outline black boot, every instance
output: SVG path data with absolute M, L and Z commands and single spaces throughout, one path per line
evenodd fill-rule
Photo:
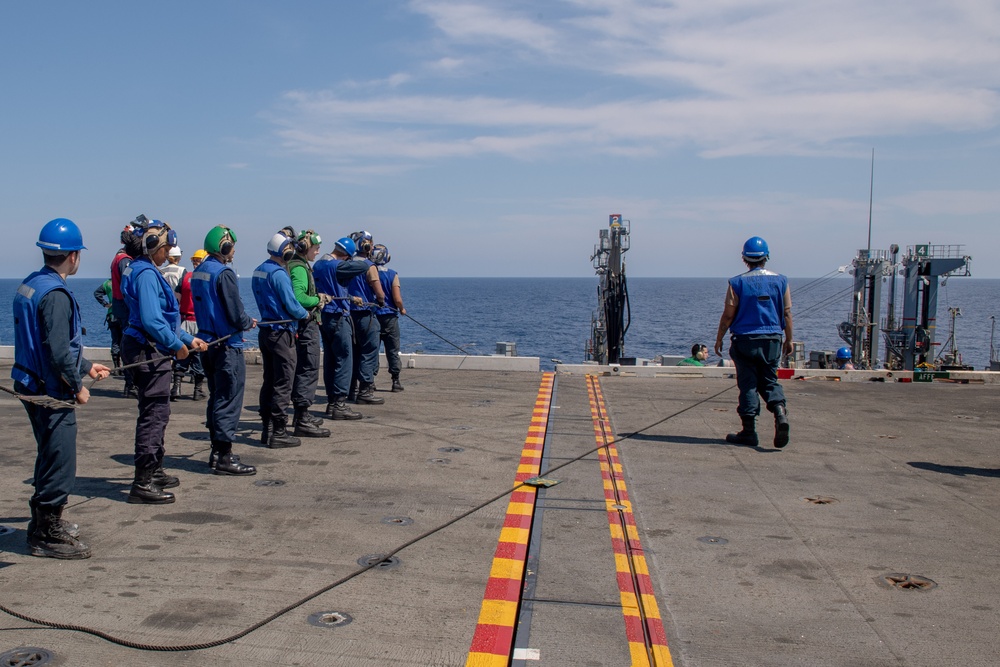
M 35 508 L 36 522 L 35 529 L 27 534 L 27 543 L 32 556 L 57 558 L 62 559 L 85 559 L 92 555 L 89 547 L 72 536 L 64 527 L 65 523 L 61 518 L 62 506 L 56 507 L 39 505 Z
M 262 415 L 262 420 L 263 424 L 261 436 L 260 441 L 262 445 L 267 445 L 270 437 L 271 427 L 271 420 L 269 416 Z
M 181 382 L 181 374 L 174 372 L 173 377 L 172 384 L 170 394 L 170 400 L 175 401 L 180 396 L 181 390 L 180 386 Z
M 231 452 L 231 443 L 226 443 L 228 446 L 228 450 L 213 450 L 213 454 L 218 453 L 217 463 L 214 469 L 215 474 L 220 475 L 247 476 L 255 475 L 257 471 L 254 466 L 241 463 L 239 456 Z
M 152 482 L 161 489 L 170 488 L 174 488 L 179 486 L 179 478 L 175 476 L 166 473 L 161 463 L 153 472 Z
M 789 443 L 789 424 L 786 407 L 784 403 L 778 403 L 773 408 L 775 427 L 775 432 L 773 444 L 775 448 L 783 448 Z
M 326 412 L 327 417 L 333 420 L 358 420 L 363 418 L 363 414 L 353 411 L 348 405 L 343 397 L 335 398 L 335 402 L 328 404 Z
M 137 398 L 137 392 L 135 386 L 132 382 L 130 376 L 126 375 L 125 385 L 123 391 L 123 398 Z
M 362 383 L 359 388 L 356 401 L 360 404 L 378 405 L 384 403 L 386 399 L 375 396 L 374 388 L 373 384 Z
M 135 477 L 127 499 L 127 503 L 140 504 L 167 504 L 175 502 L 175 495 L 165 491 L 153 481 L 154 468 L 141 468 L 137 467 L 135 471 Z
M 400 383 L 398 375 L 392 377 L 392 381 L 391 392 L 400 392 L 404 391 L 404 387 Z
M 330 430 L 322 427 L 322 419 L 318 426 L 314 420 L 309 417 L 308 409 L 305 407 L 295 409 L 294 424 L 294 436 L 301 437 L 312 437 L 317 438 L 330 436 Z
M 27 534 L 30 535 L 35 532 L 38 524 L 38 504 L 34 501 L 29 499 L 29 504 L 31 515 L 27 529 Z M 71 537 L 78 538 L 80 534 L 79 527 L 76 523 L 73 523 L 60 519 L 62 527 Z
M 758 436 L 755 431 L 755 416 L 741 416 L 742 429 L 739 433 L 727 434 L 726 441 L 733 444 L 755 447 L 759 444 Z
M 306 423 L 319 427 L 323 426 L 323 419 L 313 414 L 309 410 L 309 406 L 299 406 L 295 408 L 296 418 Z M 299 415 L 300 409 L 302 413 L 300 418 Z
M 347 401 L 355 401 L 358 393 L 359 381 L 357 380 L 352 380 L 349 393 L 347 397 Z
M 204 400 L 207 398 L 206 394 L 203 387 L 204 379 L 203 377 L 195 377 L 194 384 L 192 399 L 197 401 Z
M 281 419 L 277 418 L 272 418 L 272 429 L 266 445 L 270 448 L 287 448 L 296 447 L 301 445 L 301 441 L 287 432 L 286 423 L 287 425 L 287 417 Z

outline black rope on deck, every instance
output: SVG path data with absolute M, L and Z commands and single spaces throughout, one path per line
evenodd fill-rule
M 525 486 L 530 486 L 525 482 L 521 482 L 455 517 L 403 543 L 384 555 L 382 560 L 362 567 L 285 607 L 240 632 L 224 638 L 202 643 L 172 646 L 141 643 L 113 636 L 103 631 L 78 625 L 48 621 L 20 613 L 0 603 L 0 611 L 20 620 L 54 629 L 74 631 L 95 636 L 117 645 L 144 651 L 167 652 L 177 652 L 203 650 L 220 646 L 240 639 L 323 594 L 353 579 L 384 562 L 399 552 L 449 527 Z M 617 439 L 615 443 L 620 443 L 718 397 L 736 387 L 732 385 L 716 393 L 633 432 L 626 434 Z M 547 475 L 583 459 L 603 449 L 606 445 L 599 445 L 576 457 L 549 469 L 539 475 Z

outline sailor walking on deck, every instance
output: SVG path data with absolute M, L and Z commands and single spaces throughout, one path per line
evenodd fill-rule
M 122 292 L 129 310 L 129 320 L 124 332 L 122 355 L 126 365 L 149 361 L 133 370 L 133 376 L 138 395 L 138 412 L 135 434 L 135 474 L 127 502 L 145 504 L 162 504 L 175 502 L 175 495 L 164 490 L 179 486 L 179 479 L 165 472 L 162 465 L 165 452 L 164 436 L 170 415 L 171 355 L 183 360 L 188 356 L 188 346 L 200 351 L 208 348 L 205 343 L 182 329 L 179 305 L 172 289 L 158 269 L 177 240 L 176 232 L 159 220 L 150 220 L 141 234 L 143 255 L 131 262 L 122 275 Z
M 210 343 L 222 339 L 219 343 L 211 345 L 202 358 L 208 381 L 209 397 L 206 408 L 206 422 L 211 438 L 210 468 L 218 475 L 256 475 L 256 468 L 241 462 L 239 455 L 231 452 L 242 409 L 246 374 L 242 331 L 256 327 L 256 320 L 247 316 L 240 296 L 236 273 L 229 265 L 235 255 L 236 235 L 230 228 L 220 225 L 210 230 L 205 238 L 204 249 L 209 255 L 192 274 L 191 286 L 199 336 Z
M 768 244 L 761 237 L 752 237 L 745 242 L 741 256 L 749 271 L 730 279 L 715 345 L 715 353 L 721 357 L 724 333 L 729 329 L 732 333 L 730 355 L 735 365 L 740 393 L 737 411 L 742 421 L 742 431 L 726 436 L 727 442 L 750 446 L 758 446 L 755 422 L 760 410 L 758 394 L 764 399 L 767 409 L 773 413 L 775 422 L 774 446 L 781 449 L 789 442 L 789 424 L 787 416 L 785 395 L 777 377 L 777 368 L 782 353 L 792 353 L 792 304 L 787 278 L 764 268 L 769 256 Z
M 84 246 L 80 230 L 71 220 L 59 218 L 43 226 L 36 245 L 43 250 L 44 267 L 28 276 L 18 288 L 13 301 L 15 359 L 11 374 L 17 392 L 26 395 L 46 395 L 55 399 L 83 404 L 89 401 L 89 390 L 83 385 L 82 375 L 103 380 L 111 370 L 100 364 L 94 364 L 83 357 L 82 324 L 79 305 L 66 283 L 66 278 L 78 271 Z M 38 446 L 33 481 L 35 491 L 29 500 L 31 516 L 27 532 L 27 543 L 33 556 L 73 559 L 89 558 L 91 549 L 79 539 L 79 527 L 60 518 L 75 483 L 77 422 L 73 407 L 49 407 L 23 401 Z
M 263 425 L 261 442 L 271 448 L 299 447 L 301 441 L 287 432 L 287 409 L 291 403 L 292 386 L 296 367 L 296 352 L 295 339 L 299 321 L 307 317 L 308 313 L 295 298 L 290 277 L 286 270 L 287 262 L 293 258 L 295 252 L 293 239 L 277 232 L 267 244 L 268 259 L 255 269 L 252 279 L 253 294 L 263 322 L 276 322 L 272 324 L 260 324 L 258 337 L 263 366 L 263 380 L 259 395 L 259 410 Z

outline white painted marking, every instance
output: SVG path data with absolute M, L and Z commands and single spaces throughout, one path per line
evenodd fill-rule
M 540 649 L 524 648 L 515 648 L 512 657 L 515 660 L 540 660 Z

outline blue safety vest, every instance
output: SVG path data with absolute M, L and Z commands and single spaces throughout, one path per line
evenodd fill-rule
M 143 344 L 153 344 L 159 352 L 169 354 L 173 351 L 158 345 L 146 330 L 141 320 L 138 285 L 140 280 L 156 280 L 160 286 L 160 307 L 169 330 L 175 334 L 179 330 L 181 319 L 178 302 L 173 291 L 158 269 L 147 258 L 140 258 L 130 263 L 122 272 L 121 290 L 129 312 L 127 325 L 123 333 L 132 337 Z
M 274 261 L 269 259 L 256 268 L 252 276 L 252 289 L 259 312 L 262 321 L 277 321 L 291 319 L 295 319 L 286 309 L 275 287 L 275 281 L 281 280 L 283 275 L 291 291 L 291 281 L 284 267 Z M 297 322 L 268 326 L 276 330 L 297 330 Z
M 331 257 L 321 259 L 314 264 L 313 271 L 317 292 L 340 298 L 332 301 L 323 307 L 323 312 L 345 314 L 349 311 L 348 300 L 345 298 L 350 296 L 347 288 L 339 283 L 336 279 L 337 267 L 342 260 Z
M 397 315 L 398 306 L 394 301 L 392 297 L 392 284 L 395 278 L 398 274 L 392 269 L 379 269 L 379 279 L 385 295 L 385 299 L 386 307 L 379 308 L 375 311 L 377 315 Z
M 734 336 L 749 335 L 773 335 L 783 333 L 785 324 L 784 311 L 784 294 L 787 288 L 787 278 L 783 275 L 771 272 L 763 268 L 757 268 L 730 279 L 729 283 L 738 301 L 737 314 L 729 329 Z
M 190 284 L 199 334 L 199 338 L 208 342 L 232 334 L 226 343 L 230 347 L 243 348 L 242 331 L 229 322 L 219 296 L 218 280 L 223 271 L 233 270 L 210 254 L 192 273 Z
M 72 397 L 75 389 L 68 386 L 50 365 L 49 359 L 42 346 L 41 329 L 38 313 L 42 299 L 53 290 L 60 289 L 68 294 L 72 303 L 72 316 L 70 334 L 70 348 L 79 369 L 83 359 L 82 322 L 78 303 L 60 275 L 51 269 L 45 268 L 28 276 L 18 288 L 13 301 L 13 315 L 15 327 L 15 358 L 10 377 L 31 392 L 44 392 L 53 398 L 64 399 Z
M 363 273 L 353 278 L 347 287 L 348 293 L 353 296 L 357 296 L 361 297 L 364 303 L 372 304 L 376 301 L 375 293 L 368 282 L 367 273 Z M 370 306 L 358 305 L 351 303 L 350 308 L 353 311 L 368 311 Z M 374 265 L 370 260 L 361 258 L 369 267 Z

